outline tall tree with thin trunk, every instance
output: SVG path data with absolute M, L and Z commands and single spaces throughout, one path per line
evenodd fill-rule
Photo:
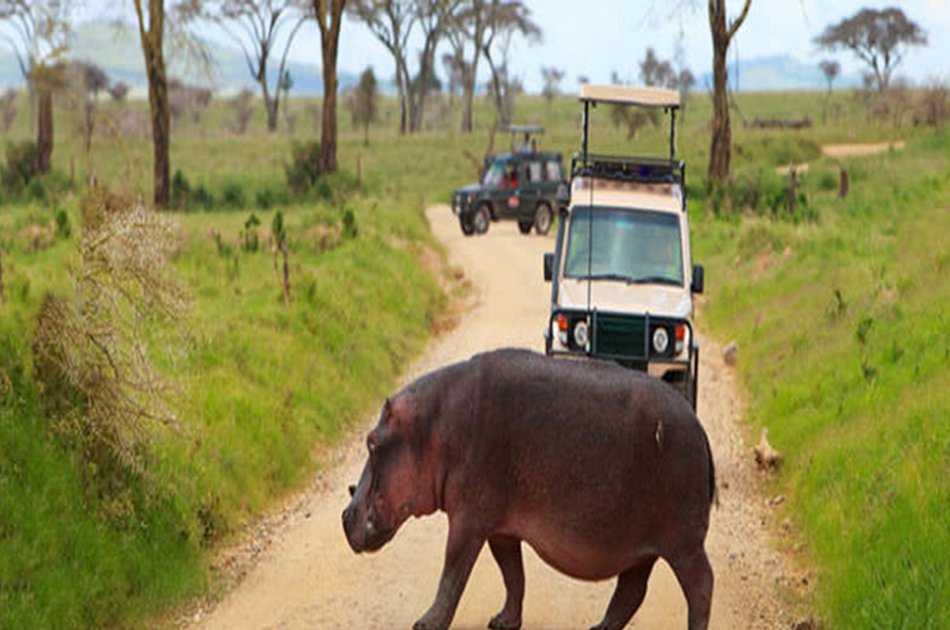
M 32 104 L 36 104 L 36 138 L 37 152 L 34 167 L 37 172 L 45 173 L 50 170 L 54 140 L 53 117 L 53 92 L 60 85 L 62 70 L 58 62 L 67 50 L 73 4 L 67 0 L 0 0 L 0 44 L 11 50 L 16 58 L 21 74 L 28 84 Z
M 410 80 L 408 66 L 408 41 L 416 20 L 416 15 L 414 11 L 413 0 L 350 0 L 347 10 L 350 17 L 364 23 L 389 52 L 393 58 L 395 66 L 395 81 L 400 110 L 400 133 L 405 134 L 408 129 L 408 91 Z
M 518 0 L 491 0 L 487 7 L 485 33 L 482 50 L 491 71 L 491 90 L 496 112 L 496 122 L 502 126 L 510 125 L 512 114 L 512 89 L 515 83 L 509 74 L 508 57 L 511 42 L 515 35 L 522 35 L 530 42 L 538 41 L 541 36 L 541 29 L 531 18 L 531 12 L 524 3 Z
M 164 0 L 133 0 L 145 64 L 152 126 L 153 154 L 153 201 L 156 207 L 163 208 L 168 205 L 170 190 L 170 112 L 167 79 L 163 47 L 166 13 Z
M 479 64 L 486 34 L 488 14 L 491 4 L 498 0 L 466 0 L 452 16 L 446 34 L 453 51 L 452 64 L 460 80 L 462 91 L 462 106 L 461 129 L 462 133 L 471 133 L 473 129 L 473 102 Z M 470 49 L 470 56 L 466 55 Z
M 435 56 L 436 49 L 451 24 L 453 15 L 460 5 L 462 0 L 414 0 L 416 19 L 420 26 L 423 37 L 423 46 L 419 53 L 419 67 L 415 79 L 409 83 L 410 131 L 417 132 L 422 130 L 425 105 L 434 76 Z
M 337 70 L 337 59 L 340 33 L 346 0 L 313 0 L 314 13 L 320 31 L 321 39 L 323 86 L 323 102 L 321 126 L 321 172 L 327 174 L 337 172 L 337 93 L 338 89 Z
M 815 41 L 820 46 L 828 50 L 849 49 L 872 69 L 879 92 L 887 91 L 894 70 L 903 58 L 907 47 L 927 45 L 926 33 L 914 22 L 908 18 L 901 9 L 893 8 L 878 10 L 865 8 L 853 16 L 827 28 Z
M 729 46 L 748 14 L 752 0 L 744 0 L 742 8 L 738 16 L 731 20 L 727 20 L 726 0 L 708 0 L 708 13 L 713 46 L 713 111 L 712 132 L 708 176 L 710 184 L 716 185 L 725 182 L 730 175 L 731 151 L 731 135 L 728 88 L 727 57 Z
M 300 0 L 216 0 L 212 2 L 206 0 L 203 6 L 199 5 L 203 17 L 221 25 L 227 35 L 241 47 L 250 74 L 260 87 L 266 114 L 268 131 L 273 132 L 277 129 L 281 95 L 281 81 L 285 74 L 288 53 L 296 35 L 305 22 L 313 16 L 312 7 Z M 283 47 L 273 87 L 268 78 L 268 66 L 281 33 L 288 29 L 287 36 L 283 41 Z

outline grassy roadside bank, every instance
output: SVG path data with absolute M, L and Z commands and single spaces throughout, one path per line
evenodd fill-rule
M 318 204 L 284 208 L 289 236 L 293 303 L 286 307 L 264 229 L 258 251 L 242 251 L 239 236 L 249 213 L 179 215 L 182 237 L 172 265 L 192 299 L 191 309 L 165 370 L 178 386 L 179 429 L 158 431 L 153 438 L 148 488 L 134 487 L 128 505 L 111 503 L 97 488 L 85 465 L 45 418 L 34 376 L 31 342 L 36 314 L 45 291 L 68 295 L 71 289 L 66 270 L 76 262 L 74 238 L 59 237 L 50 248 L 35 249 L 23 227 L 52 216 L 47 208 L 21 207 L 0 215 L 6 300 L 0 309 L 0 627 L 22 628 L 139 625 L 174 603 L 211 587 L 205 563 L 211 547 L 280 495 L 299 486 L 316 466 L 313 445 L 332 443 L 348 425 L 361 421 L 423 346 L 445 300 L 431 269 L 422 266 L 420 252 L 431 245 L 420 203 L 403 197 L 386 198 L 373 191 L 345 202 L 355 218 L 357 235 L 343 235 L 338 227 L 340 208 Z M 272 212 L 259 213 L 263 224 L 269 225 Z
M 821 617 L 832 627 L 948 627 L 950 621 L 950 344 L 950 135 L 945 131 L 911 141 L 905 151 L 847 160 L 854 187 L 847 200 L 839 200 L 833 187 L 821 185 L 836 172 L 836 165 L 825 159 L 814 163 L 804 182 L 816 222 L 799 225 L 756 218 L 700 219 L 694 223 L 695 256 L 710 268 L 710 302 L 702 317 L 720 338 L 737 340 L 741 351 L 739 370 L 749 398 L 750 435 L 767 426 L 770 440 L 787 458 L 774 486 L 789 497 L 780 517 L 791 517 L 804 541 L 803 564 L 817 567 L 817 596 Z

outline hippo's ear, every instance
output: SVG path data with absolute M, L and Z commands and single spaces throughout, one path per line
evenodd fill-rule
M 381 413 L 381 417 L 383 424 L 389 424 L 391 419 L 392 411 L 392 405 L 391 398 L 387 397 L 384 403 Z

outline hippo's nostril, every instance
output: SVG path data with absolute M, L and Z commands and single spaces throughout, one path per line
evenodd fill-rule
M 355 495 L 356 487 L 355 485 L 350 485 L 348 488 L 349 493 L 352 498 Z

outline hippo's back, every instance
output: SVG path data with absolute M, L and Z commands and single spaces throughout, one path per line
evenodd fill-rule
M 704 539 L 714 487 L 712 459 L 705 433 L 688 403 L 664 382 L 607 362 L 551 359 L 531 352 L 504 350 L 472 358 L 480 373 L 477 420 L 490 447 L 485 456 L 506 467 L 511 520 L 544 523 L 608 549 L 620 547 L 633 536 L 651 545 L 678 544 L 683 536 Z

